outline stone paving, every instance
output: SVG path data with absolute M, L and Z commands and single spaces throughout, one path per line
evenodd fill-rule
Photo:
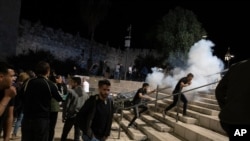
M 126 141 L 130 140 L 124 132 L 122 131 L 120 135 L 120 139 L 118 139 L 118 126 L 115 122 L 112 126 L 112 129 L 111 134 L 107 141 Z M 63 125 L 64 125 L 62 121 L 62 112 L 59 112 L 55 131 L 55 136 L 54 141 L 60 141 L 61 133 L 62 133 Z M 74 137 L 74 129 L 73 126 L 69 134 L 68 135 L 68 139 L 69 141 L 73 141 Z M 21 128 L 19 128 L 18 135 L 20 137 L 21 137 Z M 14 139 L 11 140 L 15 141 L 21 141 L 21 138 L 19 138 L 17 139 L 12 140 Z M 1 137 L 0 141 L 4 140 Z

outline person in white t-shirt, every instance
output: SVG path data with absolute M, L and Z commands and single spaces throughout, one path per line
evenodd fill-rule
M 85 93 L 89 93 L 89 82 L 85 79 L 87 78 L 83 77 L 83 90 Z

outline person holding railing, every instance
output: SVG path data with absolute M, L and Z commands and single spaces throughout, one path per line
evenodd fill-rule
M 137 104 L 141 103 L 142 99 L 144 99 L 151 100 L 152 98 L 145 94 L 151 94 L 155 92 L 157 90 L 152 90 L 152 91 L 148 93 L 147 90 L 149 86 L 149 84 L 147 83 L 143 83 L 142 88 L 138 89 L 132 101 L 133 106 L 134 105 L 138 105 Z M 137 107 L 132 108 L 134 109 L 134 117 L 131 121 L 128 126 L 128 128 L 132 127 L 135 121 L 139 116 L 140 118 L 141 113 L 145 112 L 146 110 L 147 112 L 148 107 L 144 105 L 140 105 Z M 138 108 L 141 108 L 142 110 L 138 112 Z
M 192 73 L 188 73 L 186 77 L 181 78 L 176 85 L 174 90 L 173 93 L 173 103 L 171 104 L 167 107 L 165 109 L 162 114 L 163 114 L 164 119 L 165 118 L 166 112 L 171 109 L 175 106 L 177 105 L 178 100 L 178 96 L 180 93 L 180 100 L 184 103 L 183 106 L 183 116 L 186 116 L 187 103 L 188 103 L 187 99 L 183 93 L 181 93 L 181 92 L 183 88 L 183 87 L 187 87 L 187 86 L 191 85 L 191 82 L 194 76 Z

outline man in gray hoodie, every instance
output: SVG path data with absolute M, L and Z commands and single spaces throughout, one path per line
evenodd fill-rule
M 63 109 L 63 119 L 64 125 L 62 134 L 61 139 L 61 141 L 66 141 L 68 133 L 69 133 L 73 125 L 74 125 L 75 130 L 74 137 L 74 141 L 80 141 L 80 131 L 79 126 L 75 123 L 76 117 L 77 114 L 88 98 L 88 96 L 87 94 L 83 92 L 83 89 L 81 83 L 81 78 L 79 77 L 72 77 L 70 83 L 72 89 L 68 89 L 68 95 L 65 102 Z

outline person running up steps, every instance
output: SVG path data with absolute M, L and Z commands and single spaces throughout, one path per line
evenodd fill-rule
M 166 112 L 171 109 L 175 106 L 177 105 L 178 99 L 178 94 L 176 93 L 181 93 L 180 99 L 184 104 L 183 105 L 183 116 L 186 116 L 187 103 L 188 103 L 187 99 L 183 93 L 182 94 L 181 92 L 183 88 L 183 87 L 187 87 L 187 86 L 191 85 L 191 82 L 194 76 L 192 73 L 188 73 L 186 77 L 181 78 L 176 85 L 174 90 L 172 94 L 173 94 L 173 100 L 172 104 L 171 104 L 167 107 L 165 109 L 162 114 L 163 114 L 164 119 L 165 118 Z

